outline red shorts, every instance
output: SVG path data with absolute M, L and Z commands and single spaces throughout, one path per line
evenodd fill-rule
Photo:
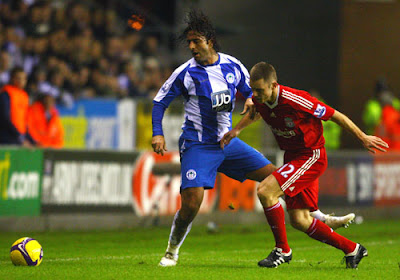
M 309 209 L 313 211 L 318 209 L 318 179 L 323 173 L 327 167 L 327 158 L 325 148 L 322 148 L 299 153 L 286 152 L 284 158 L 285 164 L 273 173 L 285 195 L 285 198 L 287 209 Z

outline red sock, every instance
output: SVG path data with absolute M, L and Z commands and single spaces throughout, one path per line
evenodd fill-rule
M 306 232 L 310 237 L 317 240 L 328 244 L 341 250 L 346 254 L 353 252 L 355 249 L 357 244 L 338 234 L 334 231 L 328 226 L 324 223 L 314 218 L 312 224 Z
M 285 218 L 284 211 L 279 201 L 278 203 L 273 206 L 265 208 L 264 207 L 264 212 L 268 222 L 270 226 L 274 236 L 277 248 L 281 248 L 283 253 L 288 253 L 290 250 L 289 243 L 288 245 L 285 224 Z

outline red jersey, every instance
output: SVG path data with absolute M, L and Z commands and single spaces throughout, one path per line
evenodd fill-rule
M 323 147 L 325 143 L 323 135 L 323 129 L 321 120 L 329 120 L 334 113 L 334 109 L 321 102 L 316 98 L 311 96 L 308 92 L 287 87 L 278 84 L 278 95 L 273 105 L 266 103 L 262 104 L 256 101 L 253 96 L 253 101 L 257 110 L 261 115 L 264 120 L 270 127 L 281 149 L 287 151 L 294 151 L 307 149 L 318 149 Z

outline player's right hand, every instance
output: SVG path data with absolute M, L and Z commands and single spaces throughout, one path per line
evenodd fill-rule
M 163 155 L 165 154 L 163 153 L 167 151 L 165 140 L 163 135 L 155 135 L 157 136 L 153 136 L 152 141 L 152 146 L 155 153 Z
M 226 133 L 224 135 L 220 141 L 220 146 L 223 150 L 224 148 L 224 146 L 229 144 L 232 139 L 238 136 L 240 132 L 234 128 Z

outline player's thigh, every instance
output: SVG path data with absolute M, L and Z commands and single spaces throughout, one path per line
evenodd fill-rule
M 263 181 L 266 178 L 270 175 L 277 169 L 276 166 L 271 163 L 264 166 L 254 171 L 250 172 L 245 175 L 247 179 L 248 179 L 259 182 Z
M 216 145 L 203 144 L 199 142 L 187 141 L 186 142 L 180 152 L 181 158 L 181 177 L 182 181 L 181 186 L 181 193 L 185 188 L 202 187 L 209 189 L 214 187 L 217 170 L 224 159 L 224 155 L 218 144 Z
M 294 158 L 280 167 L 272 174 L 277 180 L 282 190 L 286 196 L 293 197 L 315 184 L 315 183 L 325 170 L 327 166 L 326 154 L 324 150 L 317 149 L 309 153 L 300 155 Z
M 271 173 L 267 174 L 273 169 L 271 162 L 267 159 L 259 152 L 238 138 L 233 138 L 229 145 L 225 146 L 224 151 L 225 159 L 222 163 L 218 169 L 218 171 L 223 173 L 232 178 L 242 182 L 247 179 L 251 179 L 255 180 L 260 181 L 267 177 Z M 246 177 L 252 173 L 252 178 Z

